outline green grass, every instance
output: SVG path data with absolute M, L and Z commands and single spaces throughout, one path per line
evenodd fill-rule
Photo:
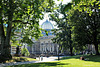
M 87 60 L 88 59 L 87 61 L 81 60 L 80 59 L 81 54 L 80 56 L 78 55 L 79 56 L 75 56 L 63 58 L 59 61 L 47 62 L 43 63 L 39 63 L 27 64 L 22 65 L 10 66 L 7 67 L 100 67 L 100 56 L 88 56 L 90 55 L 84 56 Z
M 79 58 L 83 56 L 86 60 L 87 58 L 87 61 L 100 62 L 100 55 L 75 55 L 77 56 L 73 56 L 61 58 L 61 60 L 72 59 L 72 58 L 77 59 L 81 59 Z
M 8 61 L 5 62 L 7 63 L 14 62 L 18 62 L 31 61 L 38 61 L 36 59 L 25 57 L 12 57 L 12 59 Z

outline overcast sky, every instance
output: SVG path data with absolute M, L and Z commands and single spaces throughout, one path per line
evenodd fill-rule
M 44 21 L 45 23 L 46 19 L 46 15 L 45 15 L 43 20 L 40 20 L 39 25 L 41 26 Z M 63 0 L 62 3 L 62 4 L 66 4 L 72 1 L 70 0 Z M 56 4 L 60 4 L 61 2 L 61 0 L 60 1 L 54 0 Z M 57 24 L 53 21 L 48 20 L 54 25 Z M 56 26 L 53 27 L 56 28 Z

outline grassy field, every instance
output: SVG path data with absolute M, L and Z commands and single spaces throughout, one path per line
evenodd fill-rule
M 43 63 L 39 63 L 27 64 L 22 65 L 10 66 L 7 67 L 100 67 L 100 56 L 91 56 L 87 55 L 89 56 L 85 56 L 84 55 L 85 59 L 88 59 L 86 60 L 80 60 L 80 56 L 78 55 L 79 56 L 75 56 L 63 58 L 59 61 L 47 62 Z
M 18 62 L 31 61 L 38 61 L 36 59 L 24 57 L 12 57 L 12 60 L 6 61 L 6 63 L 14 62 Z

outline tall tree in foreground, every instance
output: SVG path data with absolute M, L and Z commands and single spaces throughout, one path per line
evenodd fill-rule
M 38 22 L 40 21 L 38 20 L 43 18 L 43 11 L 46 11 L 43 9 L 49 10 L 47 11 L 51 11 L 54 9 L 50 7 L 53 7 L 54 3 L 54 1 L 52 0 L 0 0 L 0 40 L 1 38 L 0 45 L 0 62 L 5 62 L 3 61 L 8 60 L 12 58 L 11 54 L 10 53 L 11 46 L 10 44 L 10 40 L 13 33 L 14 36 L 14 31 L 16 31 L 16 29 L 23 29 L 21 28 L 25 29 L 25 30 L 24 34 L 27 35 L 25 36 L 30 35 L 34 37 L 38 37 L 39 36 L 38 33 L 40 33 L 39 24 Z M 24 37 L 22 38 L 26 38 L 26 37 Z M 30 37 L 27 37 L 27 39 L 28 38 Z
M 67 19 L 68 17 L 69 25 L 71 25 L 74 27 L 72 29 L 74 37 L 73 35 L 73 37 L 75 42 L 80 46 L 83 46 L 81 45 L 85 46 L 87 44 L 93 44 L 95 46 L 96 54 L 97 55 L 99 55 L 98 46 L 100 42 L 100 18 L 99 20 L 100 16 L 100 5 L 99 7 L 100 3 L 100 2 L 95 0 L 91 0 L 93 1 L 82 1 L 71 9 L 67 14 L 68 14 Z

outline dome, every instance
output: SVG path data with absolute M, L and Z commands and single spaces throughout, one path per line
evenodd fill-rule
M 53 25 L 51 23 L 51 21 L 50 23 L 47 19 L 45 22 L 44 21 L 41 27 L 43 29 L 54 29 Z

